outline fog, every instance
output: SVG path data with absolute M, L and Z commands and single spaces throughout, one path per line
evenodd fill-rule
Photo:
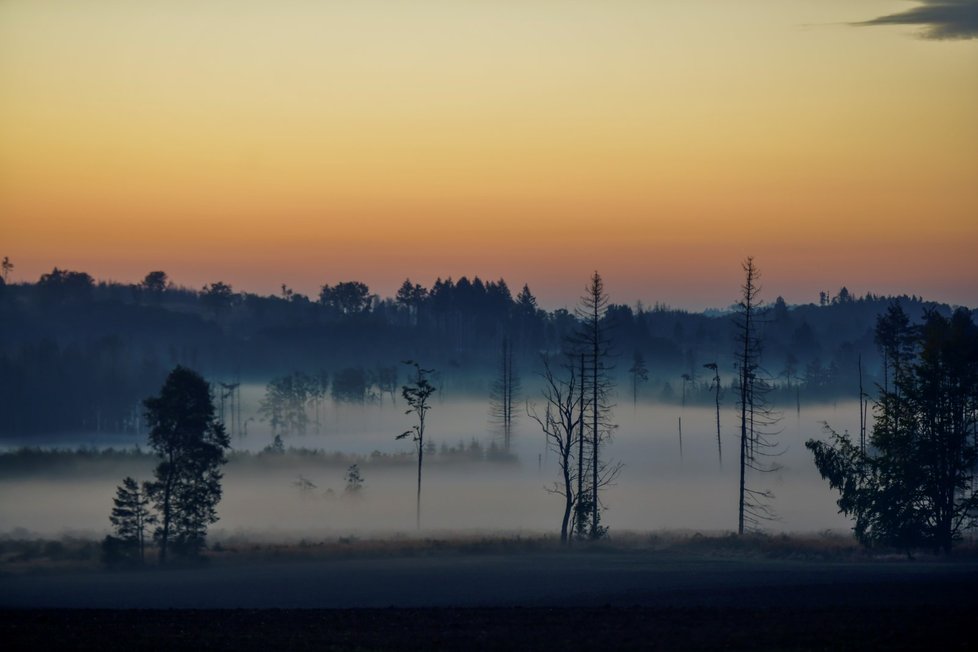
M 287 540 L 316 537 L 414 535 L 416 467 L 410 462 L 374 464 L 369 453 L 412 453 L 411 441 L 395 441 L 395 436 L 413 424 L 401 401 L 392 406 L 388 398 L 383 405 L 329 405 L 318 429 L 313 422 L 305 435 L 287 436 L 285 446 L 369 456 L 359 467 L 365 484 L 360 496 L 344 495 L 346 465 L 296 459 L 294 464 L 229 463 L 225 469 L 224 496 L 219 508 L 220 521 L 211 528 L 211 541 L 239 538 Z M 724 464 L 718 464 L 714 407 L 641 404 L 636 408 L 622 399 L 612 415 L 618 427 L 602 455 L 625 464 L 616 484 L 604 492 L 603 524 L 615 530 L 690 530 L 716 532 L 737 529 L 738 440 L 737 415 L 731 404 L 720 409 Z M 514 461 L 448 461 L 440 455 L 427 456 L 423 477 L 422 532 L 558 532 L 564 499 L 545 490 L 558 478 L 556 462 L 535 422 L 522 415 L 513 438 Z M 145 463 L 90 473 L 37 473 L 0 475 L 0 535 L 26 531 L 41 536 L 81 535 L 100 536 L 109 530 L 108 516 L 116 486 L 126 474 L 149 480 L 151 470 Z M 769 532 L 849 531 L 850 522 L 836 512 L 836 495 L 819 476 L 803 441 L 823 436 L 822 421 L 839 430 L 858 428 L 858 405 L 854 402 L 786 408 L 779 426 L 780 471 L 749 475 L 751 487 L 769 489 L 776 495 L 771 504 L 780 519 L 763 524 Z M 442 395 L 429 412 L 427 438 L 439 447 L 479 441 L 485 449 L 494 441 L 486 401 Z M 247 436 L 233 438 L 233 448 L 258 452 L 273 439 L 266 423 L 249 420 Z M 135 437 L 86 436 L 74 439 L 74 445 L 113 446 L 143 444 Z M 244 417 L 252 417 L 263 388 L 249 385 L 243 393 Z M 300 476 L 316 486 L 303 491 L 295 483 Z M 682 417 L 683 451 L 680 457 L 678 419 Z M 66 445 L 65 440 L 34 441 L 43 445 Z

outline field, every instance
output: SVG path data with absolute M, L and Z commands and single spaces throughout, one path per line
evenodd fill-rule
M 978 587 L 978 561 L 967 545 L 955 559 L 865 554 L 847 539 L 835 537 L 712 537 L 681 534 L 631 535 L 604 543 L 562 550 L 553 539 L 512 537 L 359 541 L 351 539 L 283 546 L 263 544 L 223 546 L 201 564 L 108 571 L 81 560 L 62 563 L 16 560 L 8 548 L 0 580 L 1 634 L 16 647 L 31 648 L 69 640 L 74 647 L 158 649 L 191 646 L 213 649 L 560 649 L 697 649 L 736 648 L 794 649 L 915 648 L 927 641 L 966 642 Z

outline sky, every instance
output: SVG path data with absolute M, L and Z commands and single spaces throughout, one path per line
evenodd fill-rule
M 973 0 L 563 0 L 266 1 L 3 0 L 0 4 L 0 253 L 15 264 L 10 281 L 32 281 L 55 266 L 86 271 L 99 279 L 133 282 L 160 268 L 176 283 L 196 288 L 220 279 L 240 290 L 274 293 L 284 284 L 314 296 L 322 284 L 357 279 L 390 296 L 407 276 L 427 286 L 437 277 L 505 278 L 514 289 L 527 282 L 545 307 L 573 305 L 594 269 L 601 273 L 613 302 L 660 302 L 691 309 L 728 305 L 738 298 L 741 260 L 752 254 L 763 274 L 764 296 L 798 303 L 816 301 L 820 290 L 913 294 L 978 307 L 978 7 Z

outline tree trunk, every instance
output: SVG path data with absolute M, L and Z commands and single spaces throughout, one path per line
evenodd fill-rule
M 418 475 L 417 486 L 416 509 L 416 529 L 420 531 L 421 501 L 422 464 L 424 451 L 423 442 L 423 437 L 419 439 L 418 446 Z

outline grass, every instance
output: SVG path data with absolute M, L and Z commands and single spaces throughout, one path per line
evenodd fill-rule
M 318 560 L 483 555 L 562 554 L 600 554 L 635 553 L 655 555 L 712 558 L 775 559 L 842 562 L 903 560 L 907 557 L 898 551 L 865 549 L 850 535 L 827 532 L 811 534 L 754 534 L 739 536 L 732 533 L 707 533 L 680 531 L 616 532 L 601 541 L 576 541 L 569 547 L 562 546 L 558 538 L 550 534 L 461 534 L 448 532 L 423 536 L 397 535 L 363 538 L 352 536 L 284 542 L 260 541 L 240 535 L 214 540 L 197 563 L 238 565 L 276 561 L 300 562 Z M 0 538 L 0 573 L 14 573 L 96 569 L 101 567 L 101 543 L 97 540 L 71 537 L 60 539 L 18 538 Z M 955 550 L 955 559 L 975 559 L 978 555 L 978 544 L 974 540 L 962 542 Z M 155 550 L 151 548 L 146 552 L 148 560 L 155 560 Z

